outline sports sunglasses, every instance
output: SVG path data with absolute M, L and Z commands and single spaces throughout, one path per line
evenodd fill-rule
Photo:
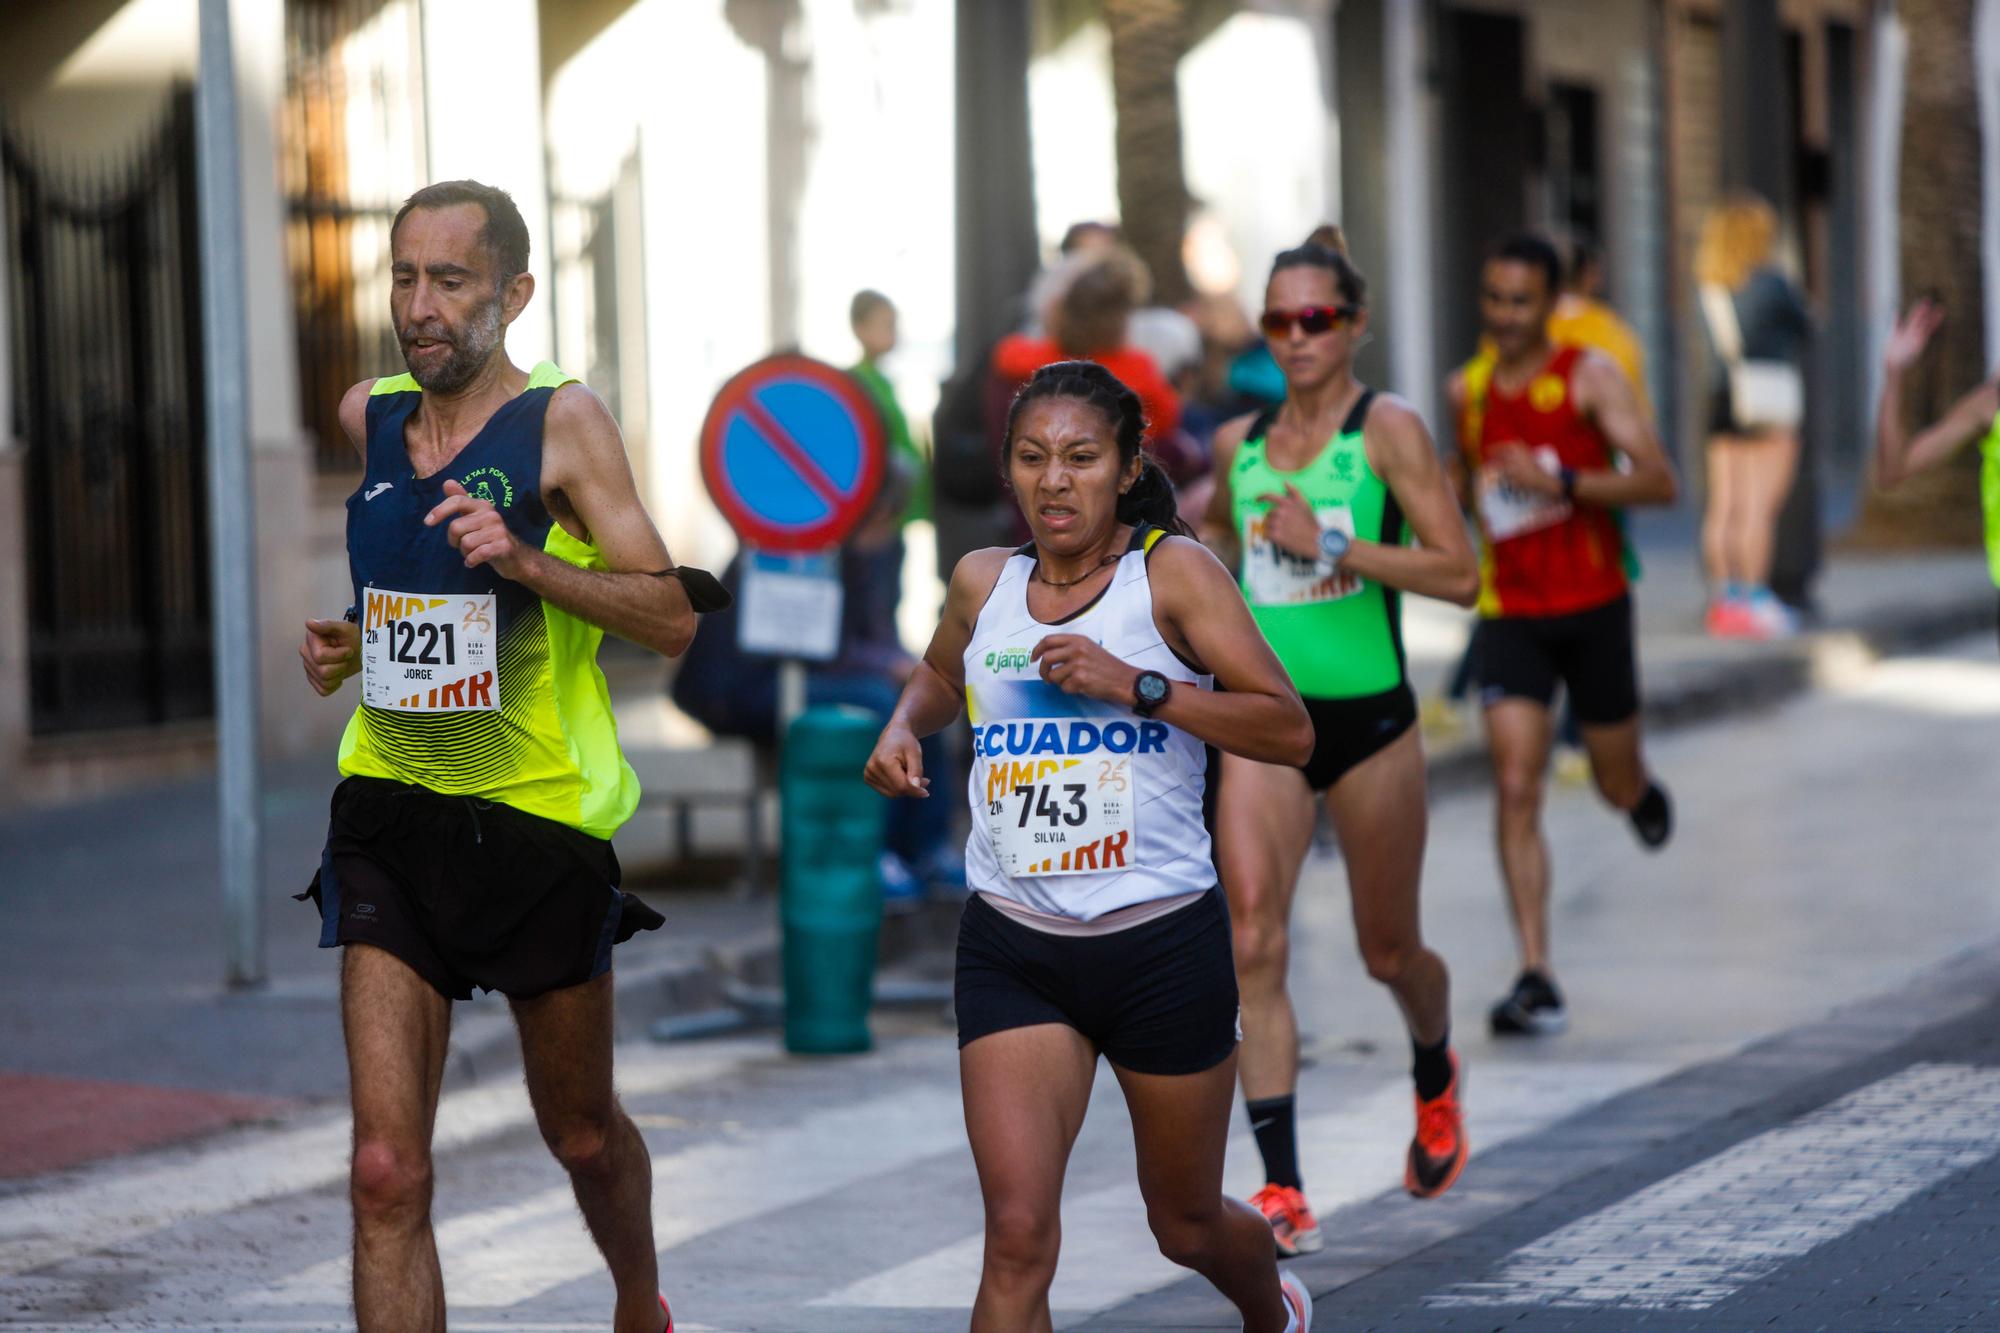
M 1306 335 L 1318 335 L 1339 327 L 1359 313 L 1361 307 L 1352 303 L 1333 306 L 1309 306 L 1290 310 L 1268 309 L 1259 317 L 1259 327 L 1265 335 L 1272 337 L 1284 336 L 1295 323 Z

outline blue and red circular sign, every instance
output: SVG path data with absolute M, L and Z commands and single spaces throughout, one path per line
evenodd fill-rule
M 879 411 L 857 380 L 830 365 L 796 354 L 780 354 L 755 363 L 728 380 L 711 405 L 701 432 L 701 468 L 712 499 L 743 540 L 761 550 L 785 553 L 817 552 L 842 542 L 860 522 L 877 496 L 886 467 L 886 436 Z

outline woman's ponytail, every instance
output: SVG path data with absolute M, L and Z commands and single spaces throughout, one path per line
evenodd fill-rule
M 1141 451 L 1141 469 L 1137 480 L 1119 499 L 1116 515 L 1121 523 L 1137 526 L 1143 524 L 1158 528 L 1175 535 L 1194 537 L 1194 530 L 1180 517 L 1175 492 L 1163 469 L 1148 455 Z

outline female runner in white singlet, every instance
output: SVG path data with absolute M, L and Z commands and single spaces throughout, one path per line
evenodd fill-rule
M 1310 1298 L 1296 1277 L 1278 1275 L 1269 1225 L 1257 1211 L 1222 1194 L 1222 1171 L 1235 1076 L 1238 1006 L 1227 915 L 1202 818 L 1205 742 L 1265 763 L 1302 764 L 1314 745 L 1311 723 L 1286 674 L 1255 625 L 1230 573 L 1179 524 L 1167 479 L 1140 452 L 1144 421 L 1137 395 L 1095 363 L 1063 362 L 1040 369 L 1013 401 L 1002 463 L 1034 539 L 1018 550 L 977 550 L 957 565 L 939 628 L 867 764 L 868 783 L 891 797 L 929 798 L 918 742 L 970 709 L 975 756 L 969 791 L 974 827 L 966 856 L 971 897 L 961 922 L 955 985 L 965 1117 L 986 1210 L 984 1268 L 970 1326 L 977 1331 L 1046 1330 L 1059 1244 L 1059 1205 L 1067 1159 L 1083 1121 L 1100 1053 L 1109 1060 L 1128 1102 L 1147 1217 L 1163 1255 L 1206 1276 L 1239 1310 L 1250 1333 L 1309 1328 Z

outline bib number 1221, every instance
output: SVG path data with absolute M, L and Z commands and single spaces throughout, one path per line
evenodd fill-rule
M 402 663 L 428 665 L 456 665 L 453 625 L 427 621 L 391 620 L 385 622 L 383 627 L 388 636 L 387 652 L 389 660 Z M 441 646 L 443 655 L 437 655 Z

